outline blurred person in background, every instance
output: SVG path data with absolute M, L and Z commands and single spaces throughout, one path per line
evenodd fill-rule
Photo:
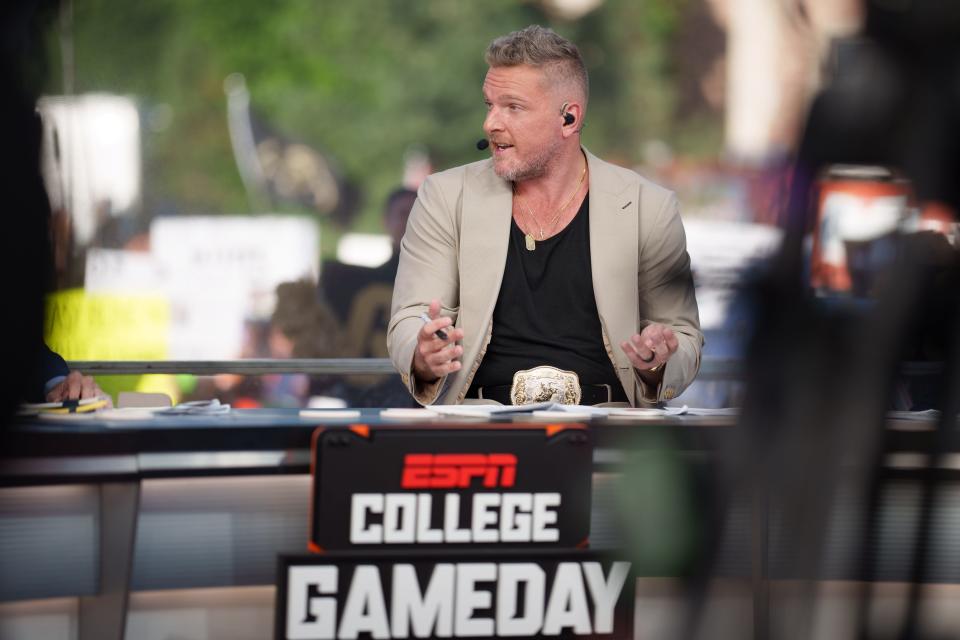
M 340 353 L 341 357 L 387 358 L 386 337 L 394 282 L 399 264 L 400 246 L 411 210 L 417 196 L 416 192 L 406 188 L 397 188 L 390 193 L 386 200 L 383 211 L 383 223 L 391 239 L 393 252 L 389 260 L 375 268 L 332 262 L 324 263 L 320 283 L 323 299 L 327 302 L 340 323 L 342 339 Z M 405 387 L 395 376 L 364 375 L 345 377 L 338 393 L 352 406 L 406 407 L 413 404 Z
M 690 384 L 699 369 L 702 338 L 684 234 L 675 194 L 629 171 L 605 162 L 583 150 L 580 141 L 588 100 L 588 75 L 577 47 L 550 30 L 535 25 L 494 40 L 485 51 L 489 68 L 482 89 L 488 112 L 483 126 L 493 158 L 433 175 L 422 184 L 402 244 L 388 336 L 390 356 L 412 395 L 421 403 L 458 403 L 470 398 L 517 404 L 547 400 L 576 404 L 626 403 L 649 406 L 674 397 Z
M 389 312 L 390 296 L 399 261 L 400 245 L 413 204 L 416 199 L 416 192 L 405 188 L 398 188 L 389 193 L 383 209 L 383 224 L 390 238 L 393 251 L 391 256 L 384 264 L 373 268 L 328 261 L 323 265 L 320 286 L 324 297 L 345 327 L 358 323 L 364 326 L 378 325 L 385 330 Z M 365 293 L 372 285 L 386 285 L 387 296 L 372 296 L 378 300 L 362 303 L 367 309 L 356 308 L 359 302 L 373 294 Z M 355 357 L 375 357 L 365 352 L 372 350 L 372 346 L 367 344 L 352 344 Z M 387 317 L 380 322 L 364 317 L 357 317 L 358 313 L 366 316 L 381 310 Z
M 277 288 L 277 304 L 271 317 L 267 337 L 267 346 L 270 358 L 304 358 L 311 359 L 336 357 L 340 350 L 340 329 L 333 314 L 326 303 L 318 296 L 316 283 L 309 280 L 281 283 Z M 271 406 L 305 406 L 309 396 L 321 392 L 326 396 L 330 393 L 324 390 L 339 383 L 337 379 L 329 376 L 318 377 L 312 382 L 306 374 L 271 374 L 262 377 L 264 401 Z
M 328 306 L 318 297 L 316 282 L 305 279 L 281 283 L 276 289 L 276 305 L 268 321 L 246 321 L 244 344 L 240 355 L 241 359 L 258 359 L 262 358 L 285 359 L 296 358 L 307 359 L 330 358 L 339 356 L 340 328 Z M 339 377 L 318 376 L 311 380 L 306 374 L 286 373 L 255 375 L 223 374 L 201 378 L 188 399 L 199 400 L 213 397 L 236 408 L 283 407 L 304 407 L 311 394 L 338 395 Z

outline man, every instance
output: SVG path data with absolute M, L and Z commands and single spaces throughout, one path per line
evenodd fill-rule
M 675 397 L 693 380 L 699 368 L 702 336 L 676 196 L 630 171 L 605 163 L 580 147 L 580 135 L 587 109 L 588 79 L 577 47 L 548 29 L 532 26 L 492 41 L 485 54 L 489 69 L 482 89 L 488 112 L 483 126 L 493 158 L 432 175 L 421 187 L 403 240 L 388 332 L 388 351 L 410 392 L 422 404 L 489 400 L 517 404 L 548 399 L 567 403 L 651 405 Z
M 62 357 L 42 343 L 39 360 L 38 377 L 28 384 L 29 394 L 26 400 L 32 402 L 59 402 L 69 400 L 88 399 L 105 395 L 96 383 L 93 377 L 84 375 L 77 371 L 70 371 Z

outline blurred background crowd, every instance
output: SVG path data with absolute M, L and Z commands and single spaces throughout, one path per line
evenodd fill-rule
M 902 168 L 867 156 L 797 165 L 811 107 L 826 87 L 835 86 L 876 104 L 902 88 L 864 29 L 867 11 L 863 0 L 550 0 L 299 2 L 66 0 L 52 3 L 40 49 L 46 57 L 38 107 L 43 123 L 42 168 L 52 212 L 54 287 L 46 302 L 45 341 L 68 360 L 386 357 L 385 336 L 398 243 L 417 188 L 428 173 L 484 157 L 474 147 L 485 112 L 480 89 L 486 68 L 481 53 L 492 38 L 532 23 L 548 25 L 578 44 L 588 66 L 592 93 L 583 138 L 590 150 L 672 188 L 680 197 L 706 341 L 705 361 L 733 369 L 742 356 L 751 316 L 736 303 L 739 287 L 778 246 L 792 224 L 804 233 L 805 284 L 824 299 L 852 305 L 869 299 L 901 233 L 933 232 L 945 252 L 957 244 L 956 212 L 948 200 L 926 200 Z M 97 379 L 105 391 L 162 391 L 178 401 L 212 396 L 239 406 L 402 406 L 410 401 L 392 376 L 129 376 Z M 677 402 L 705 406 L 738 405 L 741 385 L 727 375 L 705 376 Z M 814 190 L 800 220 L 793 219 L 788 196 L 799 180 Z M 916 397 L 902 397 L 898 408 L 917 407 Z
M 728 592 L 711 590 L 710 575 L 724 576 L 731 549 L 752 559 L 758 606 L 746 608 L 760 637 L 956 638 L 956 594 L 933 583 L 956 585 L 959 550 L 956 417 L 960 411 L 960 267 L 957 250 L 960 197 L 960 6 L 956 0 L 492 0 L 220 1 L 21 0 L 1 4 L 0 87 L 12 88 L 0 101 L 5 223 L 0 249 L 10 330 L 0 349 L 14 385 L 43 339 L 69 361 L 383 357 L 398 239 L 420 183 L 430 172 L 482 158 L 475 146 L 483 118 L 483 49 L 493 37 L 538 22 L 578 43 L 590 72 L 591 97 L 582 138 L 591 151 L 664 184 L 679 194 L 706 343 L 700 379 L 675 402 L 704 407 L 742 407 L 714 463 L 699 452 L 719 429 L 691 432 L 690 455 L 676 455 L 679 434 L 636 429 L 644 443 L 617 510 L 633 515 L 634 556 L 643 575 L 686 575 L 690 608 L 651 607 L 677 617 L 677 637 L 750 637 L 712 614 L 710 599 L 728 613 Z M 214 397 L 237 406 L 402 406 L 410 401 L 395 375 L 97 376 L 104 391 L 161 391 L 177 401 Z M 825 580 L 823 593 L 843 596 L 812 617 L 814 577 Z M 823 635 L 816 624 L 849 623 L 849 635 Z M 788 579 L 779 594 L 764 583 L 769 574 Z M 844 598 L 857 604 L 841 617 L 832 606 Z M 52 260 L 32 241 L 50 236 Z M 743 514 L 770 511 L 766 525 Z M 935 411 L 894 416 L 888 409 L 931 410 Z M 771 601 L 788 612 L 769 616 Z

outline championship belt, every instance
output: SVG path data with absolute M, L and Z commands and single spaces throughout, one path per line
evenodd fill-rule
M 518 371 L 514 374 L 510 394 L 511 404 L 518 405 L 545 402 L 554 402 L 567 405 L 576 405 L 580 403 L 581 397 L 581 388 L 578 375 L 574 372 L 563 370 L 547 365 L 542 365 L 531 369 Z

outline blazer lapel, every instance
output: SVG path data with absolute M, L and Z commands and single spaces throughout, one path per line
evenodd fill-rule
M 618 345 L 637 331 L 639 309 L 637 272 L 639 244 L 639 183 L 623 180 L 614 169 L 586 151 L 590 172 L 590 214 L 589 218 L 591 262 L 594 293 L 599 314 L 616 367 L 621 371 L 630 369 L 630 363 Z
M 467 173 L 463 190 L 460 277 L 461 327 L 464 331 L 465 364 L 474 360 L 493 312 L 501 286 L 508 248 L 512 216 L 512 194 L 510 183 L 496 176 L 492 168 L 492 162 L 486 162 Z

